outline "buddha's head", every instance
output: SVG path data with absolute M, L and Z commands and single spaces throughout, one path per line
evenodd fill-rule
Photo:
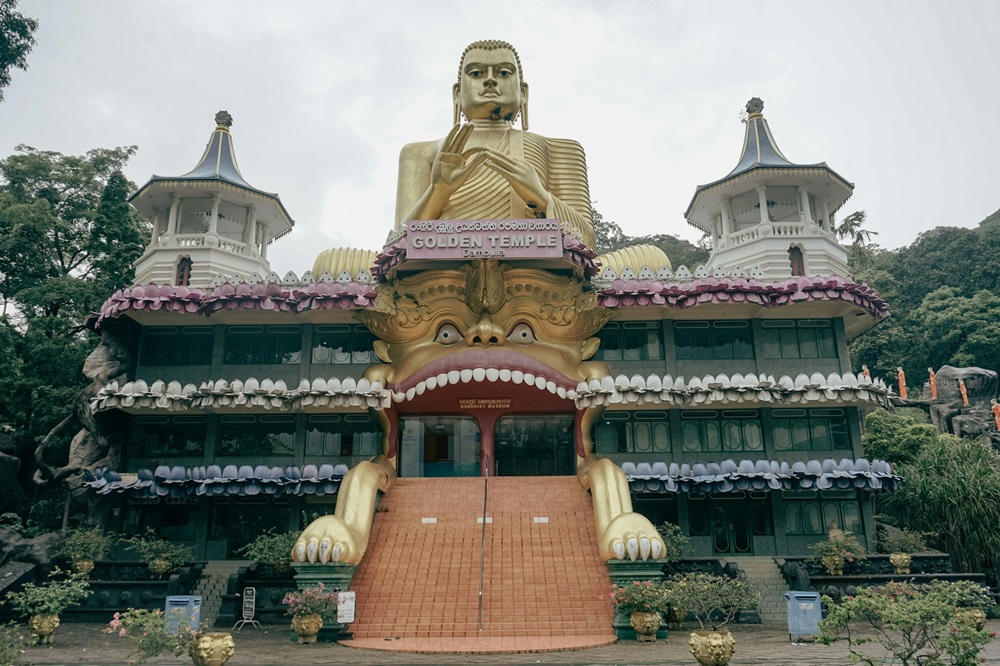
M 469 120 L 504 120 L 512 122 L 521 114 L 522 127 L 527 130 L 526 109 L 529 86 L 524 81 L 519 57 L 513 46 L 506 42 L 498 40 L 485 40 L 472 43 L 465 49 L 459 65 L 458 79 L 453 88 L 453 97 L 457 114 L 459 110 Z
M 494 260 L 480 260 L 467 265 L 461 270 L 435 271 L 381 286 L 375 309 L 359 315 L 379 339 L 375 344 L 376 354 L 387 364 L 377 371 L 379 378 L 401 393 L 434 377 L 461 370 L 506 371 L 500 381 L 507 382 L 512 371 L 544 379 L 538 387 L 563 396 L 581 381 L 608 374 L 607 365 L 589 360 L 598 349 L 599 339 L 594 336 L 613 314 L 598 307 L 593 291 L 585 291 L 578 280 L 555 276 L 542 270 L 507 267 Z

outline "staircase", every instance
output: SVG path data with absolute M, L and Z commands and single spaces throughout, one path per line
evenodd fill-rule
M 249 566 L 252 562 L 239 560 L 209 560 L 205 565 L 201 575 L 192 594 L 201 596 L 202 600 L 200 612 L 201 626 L 209 628 L 213 627 L 221 608 L 222 598 L 226 592 L 229 576 L 237 573 L 240 567 Z
M 761 594 L 761 601 L 758 612 L 763 623 L 785 625 L 787 621 L 787 609 L 784 593 L 788 591 L 788 587 L 772 557 L 766 556 L 758 557 L 744 557 L 734 558 L 730 561 L 738 565 Z
M 609 575 L 598 554 L 593 512 L 588 494 L 574 477 L 490 477 L 488 481 L 484 547 L 484 478 L 426 478 L 400 479 L 379 505 L 367 554 L 357 570 L 351 589 L 357 592 L 356 620 L 351 626 L 354 646 L 419 651 L 528 651 L 596 646 L 614 642 Z M 481 561 L 483 594 L 480 613 Z

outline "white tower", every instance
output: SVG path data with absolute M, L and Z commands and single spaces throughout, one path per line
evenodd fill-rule
M 271 270 L 266 256 L 269 243 L 289 232 L 294 223 L 277 195 L 254 188 L 245 181 L 238 167 L 230 133 L 232 118 L 228 112 L 220 111 L 215 118 L 217 125 L 211 136 L 203 156 L 194 169 L 184 175 L 172 177 L 154 176 L 129 199 L 135 209 L 152 223 L 152 238 L 144 253 L 135 263 L 135 285 L 145 285 L 150 283 L 206 287 L 217 275 L 267 275 Z
M 685 215 L 688 223 L 708 233 L 712 241 L 713 250 L 707 266 L 710 270 L 719 266 L 729 272 L 738 267 L 747 273 L 758 273 L 767 281 L 789 278 L 796 275 L 849 277 L 846 250 L 836 240 L 834 216 L 852 194 L 854 186 L 823 163 L 803 165 L 791 163 L 780 151 L 762 114 L 763 102 L 757 97 L 747 103 L 746 132 L 741 156 L 736 167 L 725 178 L 698 187 Z

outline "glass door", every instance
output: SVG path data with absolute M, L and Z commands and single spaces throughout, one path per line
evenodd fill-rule
M 750 517 L 745 503 L 735 500 L 717 500 L 712 503 L 711 516 L 711 531 L 713 546 L 714 554 L 749 555 L 753 553 L 753 540 Z
M 526 476 L 571 475 L 576 473 L 575 464 L 574 419 L 572 415 L 540 415 L 536 416 L 506 416 L 499 419 L 495 427 L 494 444 L 497 476 Z

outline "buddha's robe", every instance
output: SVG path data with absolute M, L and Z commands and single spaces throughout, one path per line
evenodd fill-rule
M 591 249 L 595 243 L 584 149 L 574 140 L 547 138 L 533 133 L 510 129 L 495 148 L 500 152 L 526 161 L 534 167 L 543 186 L 551 195 L 551 205 L 546 212 L 546 218 L 560 220 Z M 522 219 L 535 217 L 535 213 L 513 190 L 505 178 L 485 166 L 480 166 L 452 196 L 440 216 L 444 220 L 475 219 Z M 400 159 L 399 187 L 397 195 L 397 227 L 408 220 L 401 219 L 430 184 L 431 167 L 440 143 L 428 142 L 404 146 Z

